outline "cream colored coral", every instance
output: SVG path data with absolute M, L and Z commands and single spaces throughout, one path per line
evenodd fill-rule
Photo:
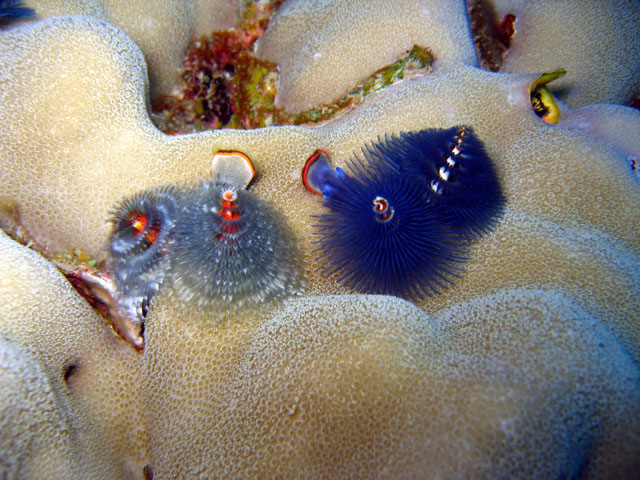
M 510 13 L 516 15 L 515 33 L 502 68 L 503 72 L 530 73 L 566 69 L 567 74 L 551 86 L 563 101 L 573 107 L 583 106 L 593 103 L 629 103 L 640 87 L 640 43 L 637 33 L 640 29 L 640 3 L 635 0 L 614 0 L 585 3 L 578 0 L 555 0 L 539 2 L 531 2 L 524 0 L 496 0 L 494 2 L 499 18 Z
M 142 54 L 123 32 L 94 17 L 53 18 L 0 33 L 0 158 L 0 195 L 18 203 L 24 227 L 53 252 L 80 247 L 97 255 L 109 234 L 108 209 L 121 197 L 154 185 L 206 176 L 214 149 L 241 150 L 251 158 L 258 174 L 252 191 L 280 206 L 301 240 L 311 293 L 323 296 L 293 299 L 278 311 L 263 311 L 260 317 L 224 324 L 193 322 L 171 298 L 160 294 L 158 307 L 149 317 L 143 365 L 128 346 L 119 343 L 51 266 L 36 254 L 2 236 L 0 282 L 0 332 L 39 361 L 62 388 L 66 362 L 77 357 L 80 369 L 65 395 L 94 422 L 104 447 L 120 456 L 121 471 L 137 471 L 145 463 L 143 429 L 130 434 L 129 426 L 150 428 L 150 463 L 159 478 L 176 475 L 209 476 L 314 473 L 336 477 L 330 468 L 362 466 L 364 477 L 405 472 L 431 461 L 433 475 L 530 476 L 537 461 L 541 478 L 575 473 L 584 465 L 593 478 L 630 476 L 638 456 L 638 362 L 640 347 L 639 214 L 640 188 L 625 151 L 572 124 L 546 125 L 530 110 L 529 85 L 538 76 L 494 74 L 457 63 L 442 62 L 432 74 L 388 88 L 341 118 L 316 128 L 278 127 L 247 131 L 219 131 L 176 137 L 163 136 L 148 122 Z M 391 297 L 324 296 L 349 293 L 333 280 L 319 277 L 311 243 L 311 214 L 324 212 L 318 197 L 306 192 L 299 177 L 303 163 L 318 147 L 327 151 L 335 165 L 342 165 L 363 143 L 390 132 L 472 124 L 494 161 L 507 198 L 507 210 L 494 232 L 474 243 L 465 271 L 452 288 L 415 306 Z M 131 372 L 143 372 L 143 386 L 136 397 L 138 377 Z
M 336 101 L 361 81 L 365 80 L 375 71 L 390 64 L 416 44 L 429 49 L 434 53 L 437 65 L 440 60 L 460 61 L 476 66 L 477 60 L 469 29 L 464 2 L 448 1 L 437 2 L 426 0 L 406 2 L 392 2 L 381 0 L 362 2 L 346 0 L 290 0 L 283 5 L 271 21 L 266 33 L 258 42 L 257 51 L 258 56 L 277 63 L 281 72 L 276 104 L 290 111 L 301 111 L 316 105 Z
M 239 0 L 91 0 L 30 0 L 25 3 L 36 11 L 36 18 L 40 19 L 63 15 L 95 15 L 123 29 L 136 43 L 142 49 L 148 68 L 152 97 L 169 94 L 177 88 L 186 50 L 190 41 L 202 35 L 207 35 L 213 31 L 222 30 L 235 26 L 239 11 Z
M 260 477 L 295 478 L 556 478 L 561 474 L 582 475 L 586 478 L 621 478 L 634 472 L 640 453 L 640 370 L 599 317 L 591 315 L 557 291 L 507 290 L 446 309 L 430 317 L 410 303 L 392 297 L 370 296 L 310 297 L 292 300 L 268 319 L 221 325 L 204 325 L 179 317 L 172 301 L 163 302 L 148 323 L 144 395 L 150 407 L 147 411 L 154 473 L 163 478 L 237 478 Z
M 497 164 L 509 202 L 530 213 L 561 222 L 586 222 L 621 240 L 626 247 L 638 252 L 636 225 L 640 223 L 638 204 L 640 196 L 627 162 L 596 139 L 575 130 L 545 124 L 530 109 L 528 88 L 535 76 L 494 74 L 459 64 L 443 65 L 433 74 L 389 88 L 344 117 L 319 128 L 282 127 L 243 131 L 219 131 L 175 137 L 164 136 L 151 125 L 145 109 L 142 58 L 134 44 L 120 31 L 99 20 L 79 17 L 52 19 L 0 35 L 0 74 L 7 87 L 1 91 L 0 153 L 6 166 L 0 173 L 0 194 L 18 200 L 26 229 L 54 252 L 79 247 L 96 254 L 109 235 L 108 212 L 118 199 L 150 186 L 194 178 L 208 172 L 213 149 L 239 149 L 251 157 L 259 174 L 254 190 L 281 206 L 303 238 L 311 233 L 307 215 L 320 209 L 317 199 L 303 189 L 299 173 L 306 158 L 318 147 L 328 151 L 336 165 L 341 164 L 364 143 L 386 133 L 466 123 L 473 125 Z M 73 50 L 64 47 L 75 41 Z
M 507 235 L 488 237 L 479 243 L 468 265 L 468 271 L 447 296 L 426 299 L 421 306 L 437 305 L 447 299 L 453 301 L 508 277 L 531 285 L 580 285 L 590 293 L 584 298 L 599 298 L 599 279 L 614 278 L 600 270 L 569 277 L 553 273 L 571 271 L 572 265 L 555 245 L 534 252 L 531 262 L 514 271 L 505 257 L 517 263 L 542 240 L 536 221 L 543 222 L 549 239 L 554 229 L 586 232 L 577 236 L 569 232 L 567 240 L 597 238 L 606 259 L 616 249 L 630 266 L 637 262 L 640 191 L 626 156 L 573 125 L 547 125 L 534 114 L 529 104 L 529 86 L 536 76 L 494 74 L 458 64 L 446 65 L 422 79 L 402 83 L 374 96 L 360 108 L 320 128 L 283 127 L 244 131 L 221 131 L 176 137 L 163 136 L 149 123 L 144 110 L 141 70 L 135 68 L 138 51 L 106 24 L 77 19 L 52 21 L 10 37 L 5 48 L 16 47 L 24 33 L 37 36 L 39 42 L 25 52 L 18 50 L 11 62 L 4 57 L 16 86 L 27 79 L 31 89 L 48 77 L 51 88 L 41 98 L 47 101 L 46 108 L 7 89 L 2 137 L 8 168 L 2 171 L 2 194 L 16 199 L 22 210 L 24 227 L 53 250 L 80 247 L 96 254 L 109 235 L 108 211 L 119 198 L 150 186 L 194 178 L 208 171 L 212 149 L 238 149 L 249 155 L 259 172 L 254 191 L 280 206 L 300 236 L 309 272 L 311 293 L 339 293 L 345 290 L 316 273 L 317 263 L 309 241 L 312 231 L 309 215 L 323 211 L 317 197 L 305 191 L 299 176 L 304 160 L 318 147 L 327 151 L 336 165 L 342 165 L 362 144 L 384 133 L 464 123 L 473 125 L 497 165 L 511 211 L 519 218 L 532 217 L 526 228 L 504 226 Z M 77 63 L 62 56 L 49 63 L 42 62 L 42 48 L 63 38 L 66 31 L 92 45 L 85 50 L 77 48 L 87 61 L 101 61 L 101 83 L 88 81 L 84 86 L 66 75 Z M 118 40 L 128 53 L 110 61 L 109 44 Z M 551 258 L 558 258 L 557 269 L 539 268 Z M 489 282 L 485 265 L 491 264 L 495 277 Z M 636 304 L 627 302 L 618 312 L 628 312 Z M 21 131 L 19 122 L 40 127 Z M 60 92 L 74 92 L 65 104 Z M 608 114 L 627 110 L 610 106 Z M 38 59 L 40 67 L 35 69 L 29 58 Z M 117 59 L 116 70 L 105 68 Z M 510 239 L 526 236 L 521 242 L 511 243 Z M 584 242 L 576 248 L 583 249 L 590 245 Z M 616 323 L 627 317 L 621 313 Z
M 639 161 L 640 156 L 640 111 L 634 108 L 608 104 L 592 104 L 580 108 L 564 111 L 560 117 L 560 125 L 585 131 L 590 133 L 608 142 L 611 146 L 627 156 L 630 165 L 636 172 L 640 171 Z
M 306 129 L 294 128 L 215 132 L 175 137 L 165 136 L 152 125 L 147 115 L 145 98 L 146 90 L 144 62 L 141 52 L 121 30 L 93 17 L 58 17 L 0 33 L 0 79 L 6 87 L 0 90 L 0 132 L 0 154 L 3 164 L 0 174 L 0 195 L 17 200 L 25 229 L 52 253 L 80 247 L 97 256 L 111 229 L 107 222 L 111 208 L 122 197 L 152 186 L 208 174 L 213 151 L 241 149 L 247 153 L 260 171 L 267 161 L 276 163 L 284 158 L 302 160 L 314 150 L 315 136 Z M 282 188 L 276 201 L 281 205 L 291 205 L 302 194 L 297 173 L 287 169 L 285 180 L 287 188 Z
M 25 370 L 24 377 L 18 377 L 13 365 L 2 364 L 9 390 L 9 397 L 2 406 L 10 417 L 3 417 L 16 445 L 3 444 L 2 455 L 18 448 L 24 431 L 33 436 L 33 451 L 14 452 L 20 465 L 9 464 L 9 469 L 18 468 L 26 474 L 17 478 L 50 478 L 47 474 L 59 473 L 53 478 L 140 478 L 145 464 L 146 440 L 139 418 L 141 407 L 137 395 L 140 358 L 131 347 L 116 336 L 104 320 L 95 313 L 55 268 L 38 254 L 18 244 L 0 232 L 0 336 L 17 347 L 9 347 L 7 355 L 19 355 Z M 11 401 L 32 392 L 34 397 L 26 396 L 23 406 L 18 407 Z
M 285 3 L 258 44 L 258 54 L 279 64 L 281 73 L 277 103 L 287 109 L 297 111 L 336 100 L 377 69 L 389 64 L 415 43 L 433 49 L 436 60 L 455 61 L 476 65 L 473 45 L 470 39 L 467 16 L 462 2 L 369 2 L 365 15 L 359 2 L 341 1 L 302 0 Z M 499 19 L 508 14 L 516 14 L 515 34 L 501 70 L 508 73 L 538 73 L 562 68 L 569 72 L 552 87 L 572 108 L 593 103 L 628 103 L 640 88 L 640 45 L 636 33 L 640 28 L 640 5 L 634 0 L 617 0 L 586 5 L 579 1 L 560 1 L 530 2 L 522 0 L 502 0 L 494 2 Z
M 515 415 L 510 418 L 495 416 L 484 410 L 473 410 L 474 416 L 487 412 L 490 425 L 507 452 L 501 467 L 514 468 L 511 472 L 498 475 L 487 473 L 486 478 L 506 477 L 539 478 L 555 477 L 554 470 L 570 477 L 595 478 L 633 478 L 640 463 L 639 425 L 640 367 L 607 326 L 607 315 L 594 315 L 580 307 L 560 291 L 515 289 L 482 295 L 438 312 L 435 316 L 439 328 L 444 334 L 443 344 L 459 354 L 478 362 L 488 362 L 481 368 L 490 378 L 494 375 L 505 380 L 500 386 L 510 385 L 508 398 L 517 398 L 518 393 L 524 393 L 532 402 L 523 410 L 524 422 L 520 423 Z M 536 439 L 521 434 L 527 430 L 540 432 Z M 494 391 L 483 391 L 475 397 L 482 402 L 485 394 L 493 395 Z M 539 428 L 530 430 L 525 427 L 527 422 L 534 422 Z M 474 396 L 467 396 L 470 405 L 474 404 Z M 554 450 L 547 456 L 543 453 L 547 448 Z M 530 445 L 534 452 L 529 453 L 526 445 Z M 603 398 L 608 406 L 601 408 Z
M 565 226 L 508 208 L 503 220 L 496 230 L 479 241 L 472 248 L 464 272 L 444 294 L 425 299 L 420 304 L 428 311 L 435 311 L 495 290 L 513 287 L 554 288 L 571 295 L 582 308 L 602 318 L 607 326 L 619 336 L 621 342 L 634 360 L 640 363 L 640 331 L 637 320 L 640 310 L 640 281 L 638 256 L 617 244 L 608 237 L 599 232 L 575 226 Z
M 0 432 L 0 477 L 9 480 L 47 478 L 80 478 L 79 471 L 101 475 L 97 466 L 74 454 L 73 428 L 67 420 L 64 407 L 56 395 L 43 366 L 31 355 L 24 350 L 0 337 Z

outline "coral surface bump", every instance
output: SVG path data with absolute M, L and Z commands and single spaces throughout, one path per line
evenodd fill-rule
M 34 441 L 42 442 L 44 448 L 60 449 L 62 456 L 50 458 L 46 455 L 21 460 L 33 463 L 26 478 L 43 478 L 46 472 L 54 472 L 68 464 L 75 478 L 119 478 L 141 469 L 145 451 L 146 438 L 138 417 L 140 406 L 135 392 L 138 387 L 138 355 L 112 332 L 108 324 L 89 307 L 54 266 L 37 253 L 17 243 L 0 232 L 0 330 L 4 338 L 25 352 L 21 355 L 30 370 L 24 381 L 34 385 L 33 395 L 43 395 L 42 401 L 53 406 L 41 409 L 25 407 L 36 429 L 49 438 L 50 444 L 34 433 Z M 11 427 L 19 441 L 21 424 Z M 15 383 L 15 387 L 25 392 L 24 388 Z M 17 381 L 10 375 L 12 384 Z
M 559 292 L 520 289 L 503 291 L 458 304 L 431 317 L 409 303 L 394 297 L 354 295 L 294 298 L 268 319 L 211 329 L 174 321 L 175 309 L 169 302 L 161 306 L 149 323 L 145 359 L 146 371 L 144 389 L 151 442 L 151 461 L 161 478 L 245 477 L 370 478 L 380 475 L 391 478 L 554 478 L 563 474 L 599 478 L 629 475 L 638 467 L 640 436 L 640 369 L 599 318 L 591 315 Z
M 238 14 L 239 0 L 68 0 L 29 0 L 28 5 L 35 10 L 39 19 L 56 16 L 73 15 L 94 15 L 123 29 L 142 50 L 148 67 L 151 84 L 151 96 L 155 98 L 159 95 L 171 93 L 178 85 L 180 71 L 189 42 L 197 36 L 208 34 L 214 30 L 221 30 L 235 26 Z
M 257 52 L 259 57 L 278 63 L 281 75 L 276 104 L 292 111 L 300 111 L 321 103 L 327 103 L 338 99 L 354 85 L 368 77 L 373 72 L 393 62 L 401 54 L 410 50 L 416 44 L 429 48 L 438 60 L 463 62 L 473 66 L 478 64 L 468 25 L 464 3 L 450 0 L 438 2 L 423 0 L 396 3 L 380 0 L 367 2 L 364 15 L 361 3 L 348 0 L 290 0 L 283 5 L 259 42 Z
M 640 3 L 636 0 L 614 0 L 595 2 L 586 5 L 578 0 L 551 0 L 532 3 L 525 0 L 494 0 L 499 18 L 509 14 L 515 14 L 517 18 L 511 44 L 502 66 L 502 72 L 530 73 L 565 69 L 568 74 L 553 84 L 553 91 L 570 106 L 577 107 L 595 103 L 628 103 L 637 95 L 640 84 L 640 43 L 637 38 L 637 33 L 640 29 Z

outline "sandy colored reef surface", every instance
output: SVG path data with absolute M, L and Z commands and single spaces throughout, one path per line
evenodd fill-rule
M 588 5 L 575 1 L 523 2 L 288 0 L 283 2 L 98 0 L 26 0 L 20 4 L 36 13 L 22 19 L 14 1 L 0 1 L 0 375 L 0 477 L 9 479 L 320 478 L 523 478 L 636 479 L 640 467 L 640 113 L 636 108 L 640 83 L 640 2 L 619 0 Z M 348 165 L 369 144 L 402 132 L 471 126 L 493 166 L 505 202 L 490 227 L 465 242 L 460 267 L 436 292 L 406 298 L 353 288 L 338 275 L 324 275 L 316 215 L 342 215 L 306 188 L 301 177 L 307 159 L 320 149 L 351 177 L 365 177 Z M 420 260 L 435 253 L 393 236 L 394 252 L 349 248 L 347 266 L 363 260 L 368 277 L 402 274 L 398 258 Z M 186 73 L 210 58 L 225 68 L 187 78 L 215 96 L 185 100 Z M 210 167 L 217 151 L 243 152 L 254 167 Z M 127 243 L 120 265 L 114 258 L 114 205 Z M 200 123 L 162 129 L 169 115 L 160 104 Z M 399 179 L 379 187 L 388 195 L 413 192 Z M 125 200 L 147 191 L 161 192 L 148 206 Z M 343 225 L 355 240 L 367 222 L 358 220 Z M 261 106 L 258 122 L 263 128 L 239 128 Z M 412 66 L 414 51 L 423 52 L 426 65 Z M 401 194 L 394 212 L 407 219 Z M 239 238 L 231 253 L 218 245 Z M 137 248 L 154 254 L 139 263 Z M 350 191 L 338 194 L 349 210 Z M 154 224 L 156 201 L 164 208 Z M 255 173 L 246 193 L 243 181 Z M 396 161 L 408 153 L 398 147 Z

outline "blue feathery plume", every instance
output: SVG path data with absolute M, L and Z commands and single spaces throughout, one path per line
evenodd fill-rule
M 404 175 L 417 177 L 432 194 L 434 203 L 443 205 L 455 219 L 455 223 L 460 230 L 476 236 L 491 230 L 504 209 L 505 199 L 502 193 L 496 170 L 481 141 L 470 126 L 457 126 L 447 129 L 427 129 L 415 132 L 406 132 L 385 137 L 363 148 L 363 154 L 368 161 L 388 164 Z
M 15 18 L 20 18 L 31 17 L 35 15 L 35 10 L 27 7 L 24 7 L 21 0 L 0 0 L 0 21 Z
M 336 275 L 338 282 L 354 290 L 365 293 L 388 294 L 414 299 L 440 292 L 461 272 L 468 240 L 453 227 L 454 219 L 443 205 L 438 205 L 432 201 L 432 196 L 415 177 L 400 174 L 393 166 L 383 162 L 372 162 L 366 165 L 356 156 L 348 165 L 348 173 L 339 168 L 332 170 L 325 152 L 317 152 L 306 164 L 303 174 L 303 180 L 308 189 L 322 193 L 328 213 L 314 216 L 316 220 L 317 250 L 323 262 L 321 270 L 327 276 Z

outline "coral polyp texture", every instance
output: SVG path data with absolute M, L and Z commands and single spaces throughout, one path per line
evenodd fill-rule
M 75 12 L 76 16 L 11 20 L 0 33 L 0 225 L 38 252 L 0 234 L 0 423 L 0 476 L 27 478 L 366 478 L 637 478 L 640 438 L 640 209 L 638 159 L 640 115 L 629 107 L 591 102 L 619 101 L 637 90 L 637 3 L 617 1 L 593 5 L 526 2 L 495 4 L 497 16 L 516 15 L 501 72 L 478 69 L 464 2 L 418 1 L 389 10 L 391 2 L 285 2 L 257 46 L 257 55 L 280 62 L 277 103 L 293 112 L 335 101 L 418 44 L 433 54 L 431 69 L 377 90 L 347 112 L 312 126 L 284 126 L 167 136 L 149 120 L 149 87 L 166 94 L 157 65 L 176 78 L 191 25 L 214 22 L 194 13 L 207 2 L 141 2 L 148 15 L 127 14 L 127 3 L 119 2 L 121 15 L 149 34 L 156 59 L 112 22 L 104 2 L 25 2 L 44 16 Z M 470 234 L 463 274 L 440 295 L 426 295 L 411 302 L 388 295 L 355 295 L 334 276 L 322 276 L 310 215 L 330 213 L 300 182 L 301 165 L 319 149 L 331 159 L 331 166 L 310 180 L 317 190 L 340 169 L 353 179 L 366 176 L 349 170 L 348 162 L 365 144 L 427 129 L 450 129 L 471 126 L 493 166 L 504 202 L 498 214 L 477 213 L 488 226 Z M 122 240 L 146 248 L 163 272 L 178 245 L 188 249 L 181 275 L 200 287 L 203 273 L 234 272 L 257 252 L 261 271 L 274 272 L 267 252 L 284 223 L 301 251 L 296 263 L 308 283 L 304 294 L 273 305 L 243 310 L 239 322 L 197 322 L 165 278 L 144 321 L 144 350 L 122 341 L 55 267 L 57 259 L 80 250 L 100 270 L 113 225 L 105 221 L 114 205 L 141 192 L 158 192 L 161 185 L 181 185 L 195 201 L 176 208 L 174 233 L 184 232 L 191 240 L 163 243 L 141 216 L 123 219 Z M 394 191 L 413 196 L 395 179 L 366 206 L 385 223 L 402 213 Z M 252 172 L 247 166 L 213 177 L 211 153 L 240 151 L 256 165 L 251 190 L 244 191 Z M 251 276 L 230 279 L 224 290 L 211 285 L 204 301 L 212 309 Z M 246 257 L 224 261 L 206 256 L 224 253 L 220 241 L 250 247 Z M 519 57 L 532 73 L 506 73 Z M 235 236 L 236 219 L 247 219 L 246 237 Z M 281 259 L 288 241 L 276 240 L 274 260 Z M 246 285 L 241 290 L 253 298 L 265 289 Z M 467 204 L 465 192 L 453 195 L 454 203 Z M 549 73 L 565 69 L 567 74 L 550 82 Z M 180 27 L 165 35 L 164 19 Z M 212 232 L 198 230 L 197 215 Z M 553 100 L 560 91 L 568 104 Z M 364 225 L 361 218 L 344 229 Z
M 242 478 L 257 476 L 285 478 L 373 478 L 553 478 L 563 474 L 580 478 L 634 478 L 640 453 L 640 369 L 601 318 L 592 315 L 560 292 L 517 288 L 484 295 L 429 316 L 410 303 L 394 297 L 354 295 L 294 298 L 271 317 L 235 328 L 204 329 L 175 322 L 173 305 L 164 302 L 148 326 L 144 394 L 150 408 L 144 413 L 150 422 L 150 461 L 159 477 Z M 207 395 L 192 394 L 179 408 L 171 399 L 184 393 L 204 391 Z M 168 362 L 177 370 L 174 375 L 162 378 Z M 189 349 L 184 348 L 182 337 L 188 338 Z M 207 447 L 193 450 L 194 443 Z
M 152 97 L 169 94 L 178 86 L 180 69 L 184 60 L 184 54 L 192 38 L 209 33 L 213 30 L 223 30 L 234 26 L 239 12 L 240 0 L 135 0 L 131 1 L 113 0 L 29 0 L 28 5 L 36 10 L 38 19 L 68 15 L 89 15 L 98 17 L 124 30 L 142 50 L 148 67 Z
M 494 0 L 494 5 L 499 18 L 512 14 L 516 17 L 515 30 L 500 71 L 530 73 L 563 68 L 569 73 L 554 86 L 560 98 L 570 106 L 575 107 L 604 102 L 629 103 L 637 93 L 640 82 L 640 67 L 636 59 L 640 56 L 640 44 L 634 34 L 640 27 L 640 4 L 634 0 L 617 0 L 595 3 L 586 8 L 577 0 L 566 1 L 556 0 L 541 2 L 534 6 L 523 0 Z
M 321 103 L 327 103 L 339 99 L 354 85 L 368 77 L 371 73 L 395 61 L 397 57 L 417 44 L 429 47 L 438 59 L 464 62 L 472 65 L 476 65 L 476 55 L 468 28 L 451 27 L 466 22 L 465 4 L 455 1 L 433 2 L 421 0 L 393 4 L 383 0 L 376 0 L 368 4 L 366 16 L 348 0 L 313 1 L 293 0 L 285 3 L 272 20 L 264 36 L 258 41 L 257 52 L 259 57 L 278 63 L 280 67 L 280 88 L 276 96 L 276 105 L 297 112 Z
M 33 478 L 39 467 L 40 471 L 54 478 L 79 478 L 76 472 L 90 466 L 74 459 L 71 434 L 72 430 L 63 414 L 64 408 L 51 386 L 47 373 L 43 364 L 19 346 L 0 337 L 0 377 L 3 387 L 0 393 L 0 407 L 2 434 L 0 441 L 1 472 L 4 479 Z M 22 415 L 24 410 L 33 412 L 33 415 Z
M 141 360 L 131 347 L 116 337 L 106 322 L 91 309 L 54 266 L 39 254 L 19 244 L 0 231 L 0 349 L 2 386 L 1 392 L 2 427 L 0 476 L 12 479 L 52 477 L 77 479 L 88 478 L 108 479 L 119 478 L 135 478 L 144 465 L 146 438 L 145 429 L 137 417 L 141 406 L 135 394 L 139 384 L 138 364 Z M 25 370 L 18 375 L 17 368 Z

